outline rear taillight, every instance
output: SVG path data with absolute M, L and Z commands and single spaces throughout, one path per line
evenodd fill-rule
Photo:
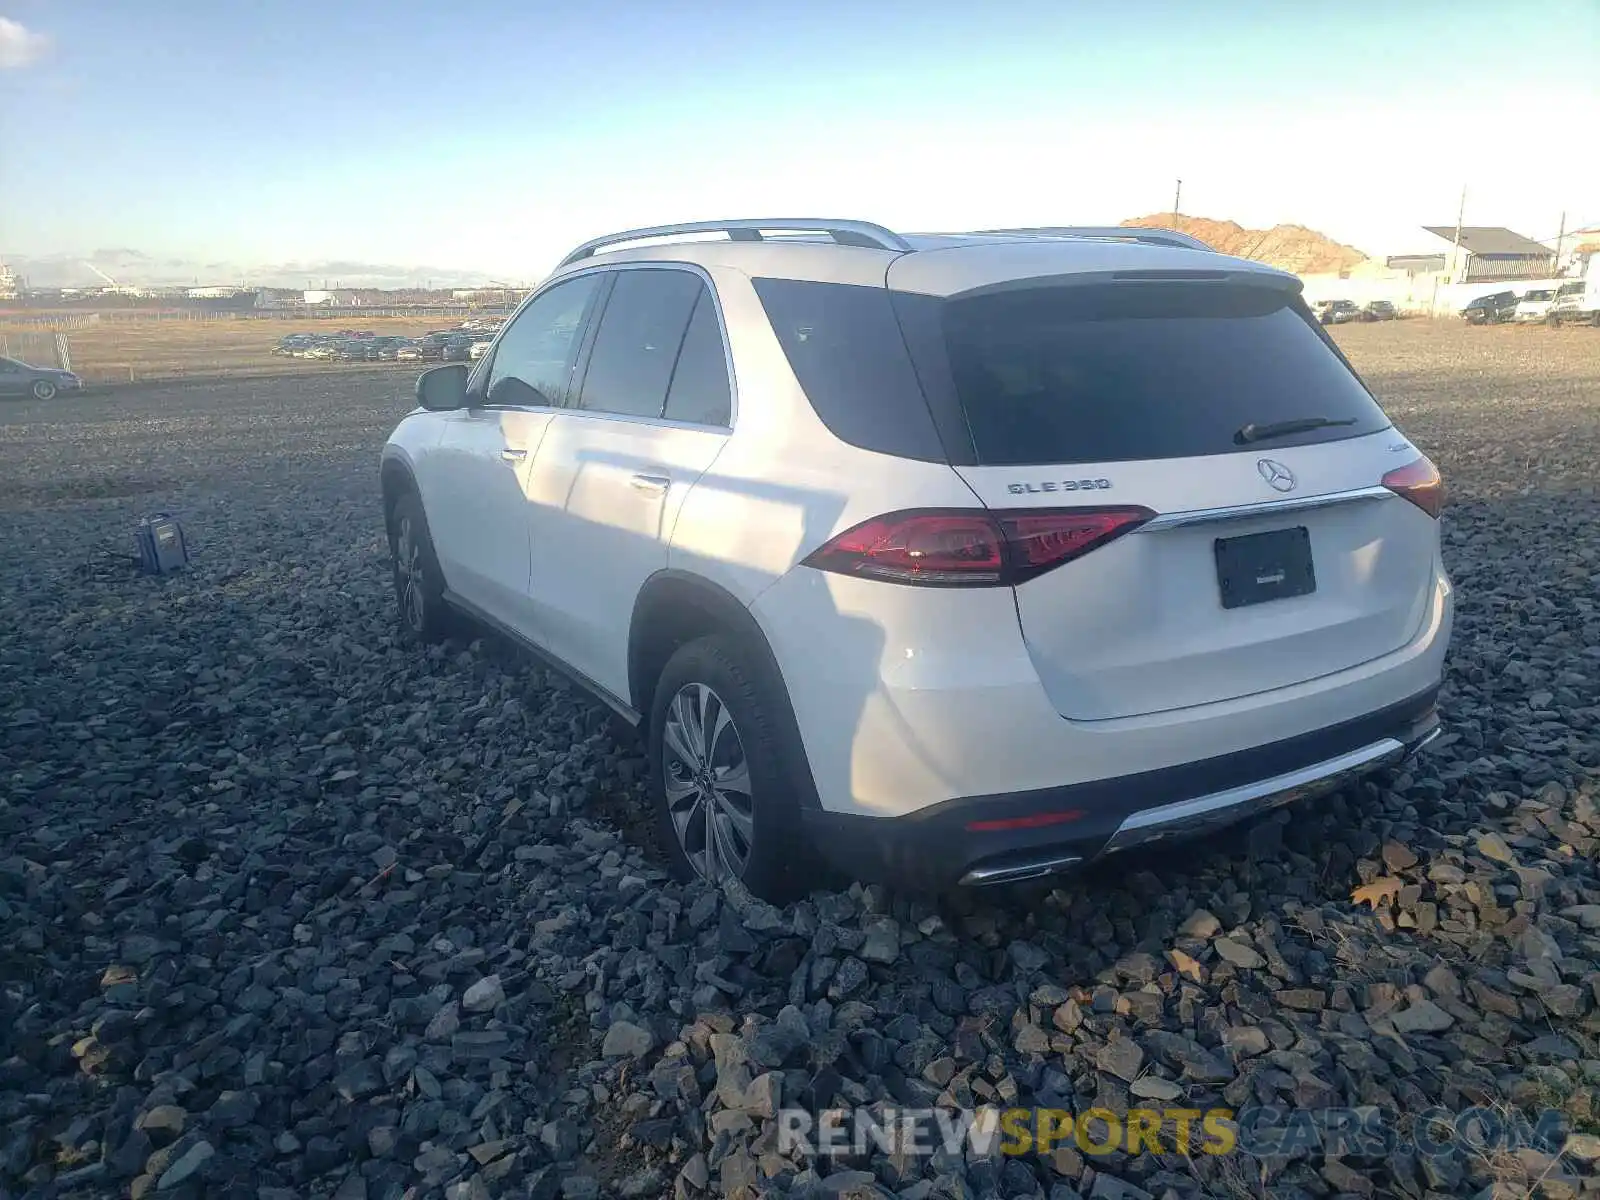
M 898 512 L 868 520 L 836 536 L 805 559 L 806 565 L 838 573 L 899 583 L 927 586 L 1012 586 L 1081 556 L 1142 524 L 1155 514 L 1142 507 L 1111 508 L 1009 511 L 921 510 Z
M 1381 478 L 1381 485 L 1408 500 L 1435 519 L 1439 517 L 1444 501 L 1444 487 L 1442 477 L 1433 463 L 1425 457 L 1421 457 L 1406 465 L 1390 471 Z

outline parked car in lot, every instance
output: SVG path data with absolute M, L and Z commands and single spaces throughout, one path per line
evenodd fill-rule
M 50 367 L 35 367 L 13 358 L 0 357 L 0 397 L 31 396 L 35 399 L 45 401 L 55 398 L 59 393 L 80 391 L 83 386 L 81 378 L 69 370 Z
M 1546 320 L 1555 294 L 1554 289 L 1533 289 L 1523 294 L 1513 311 L 1513 320 L 1518 323 L 1541 323 Z
M 315 342 L 315 334 L 288 334 L 280 339 L 270 352 L 275 355 L 292 356 L 299 350 L 309 348 Z
M 446 339 L 441 357 L 446 362 L 467 361 L 471 358 L 471 348 L 476 338 L 469 336 L 460 336 Z
M 1583 323 L 1600 325 L 1600 272 L 1600 268 L 1591 266 L 1591 275 L 1583 279 L 1570 281 L 1559 286 L 1553 298 L 1548 314 L 1550 324 L 1558 326 L 1563 323 Z
M 474 360 L 480 358 L 489 350 L 492 345 L 492 338 L 485 337 L 473 341 L 469 348 L 469 357 Z
M 332 341 L 323 341 L 305 351 L 303 356 L 308 359 L 320 361 L 335 361 L 340 355 L 340 349 L 343 343 Z
M 398 361 L 400 351 L 411 345 L 411 340 L 405 337 L 393 336 L 379 339 L 379 344 L 376 357 L 381 361 Z
M 1368 322 L 1393 320 L 1398 319 L 1400 314 L 1396 308 L 1391 302 L 1380 300 L 1373 300 L 1363 306 L 1361 312 L 1361 319 Z
M 415 362 L 424 360 L 423 350 L 420 341 L 409 341 L 406 345 L 399 347 L 396 352 L 396 361 L 407 362 Z
M 1470 324 L 1492 324 L 1503 323 L 1510 320 L 1514 314 L 1518 303 L 1518 298 L 1514 292 L 1507 290 L 1478 297 L 1469 302 L 1461 311 L 1461 317 Z
M 1319 310 L 1319 319 L 1323 325 L 1334 325 L 1362 320 L 1364 311 L 1351 301 L 1345 300 L 1334 300 L 1325 303 Z
M 1161 229 L 911 238 L 865 222 L 704 222 L 617 234 L 577 247 L 525 302 L 477 370 L 451 362 L 420 375 L 417 410 L 401 420 L 382 451 L 380 477 L 400 620 L 419 641 L 439 637 L 463 613 L 532 647 L 642 730 L 649 767 L 648 799 L 677 873 L 739 879 L 762 896 L 781 897 L 806 884 L 807 843 L 853 874 L 934 890 L 1045 877 L 1133 847 L 1210 829 L 1340 785 L 1411 755 L 1440 731 L 1436 706 L 1454 599 L 1440 555 L 1441 480 L 1433 465 L 1394 425 L 1301 303 L 1297 278 Z M 722 230 L 741 240 L 669 241 Z M 493 422 L 458 417 L 489 403 Z
M 420 352 L 420 358 L 425 361 L 442 361 L 445 356 L 445 347 L 460 335 L 448 331 L 434 331 L 426 334 L 414 344 Z
M 336 354 L 338 360 L 348 362 L 364 362 L 375 358 L 378 349 L 371 339 L 351 338 L 339 344 Z

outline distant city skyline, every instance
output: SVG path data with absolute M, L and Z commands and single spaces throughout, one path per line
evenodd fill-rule
M 1295 222 L 1376 256 L 1406 252 L 1418 227 L 1453 222 L 1465 184 L 1468 224 L 1505 226 L 1550 242 L 1565 211 L 1569 229 L 1600 224 L 1600 160 L 1582 146 L 1581 114 L 1599 110 L 1600 13 L 1593 0 L 1560 0 L 1522 11 L 1484 0 L 1348 1 L 1312 9 L 1256 3 L 1002 4 L 973 13 L 942 0 L 860 6 L 822 0 L 804 9 L 708 0 L 688 14 L 638 0 L 601 0 L 573 7 L 458 0 L 441 37 L 439 9 L 411 0 L 230 6 L 195 0 L 118 7 L 87 0 L 0 0 L 0 260 L 72 259 L 120 245 L 158 262 L 243 269 L 341 263 L 461 281 L 540 278 L 569 247 L 606 230 L 726 215 L 858 216 L 908 231 L 1115 221 L 1171 209 L 1175 178 L 1183 178 L 1182 211 L 1260 228 Z

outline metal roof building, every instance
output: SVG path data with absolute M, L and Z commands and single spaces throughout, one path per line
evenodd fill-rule
M 1448 274 L 1448 282 L 1465 283 L 1547 278 L 1555 272 L 1555 254 L 1551 248 L 1504 227 L 1462 226 L 1456 247 L 1457 229 L 1453 226 L 1427 226 L 1422 229 L 1434 242 L 1424 253 L 1388 257 L 1387 267 L 1415 274 Z

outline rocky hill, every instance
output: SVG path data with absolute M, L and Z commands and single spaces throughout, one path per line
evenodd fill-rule
M 1281 224 L 1266 230 L 1247 229 L 1232 221 L 1165 213 L 1123 220 L 1123 226 L 1171 228 L 1198 238 L 1220 252 L 1263 262 L 1275 267 L 1301 274 L 1329 273 L 1348 269 L 1368 257 L 1356 248 L 1338 243 L 1318 232 L 1299 225 Z

